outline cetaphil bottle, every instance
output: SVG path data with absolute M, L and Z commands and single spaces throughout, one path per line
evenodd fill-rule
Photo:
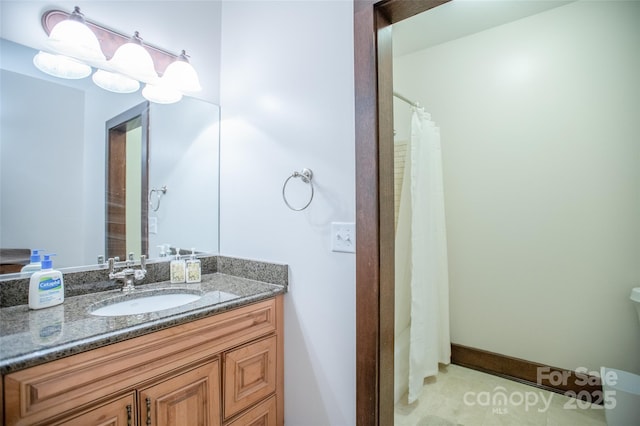
M 21 273 L 28 273 L 30 274 L 34 272 L 42 270 L 41 261 L 41 257 L 39 253 L 40 249 L 33 249 L 31 253 L 30 259 L 30 263 L 26 265 L 21 269 Z
M 50 257 L 53 254 L 45 254 L 42 263 L 42 270 L 34 272 L 30 278 L 29 295 L 28 300 L 30 309 L 40 309 L 61 304 L 64 300 L 64 291 L 63 276 L 61 272 L 52 268 L 52 261 Z

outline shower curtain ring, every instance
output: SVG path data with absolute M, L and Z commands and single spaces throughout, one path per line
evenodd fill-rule
M 282 196 L 285 203 L 291 210 L 296 211 L 301 211 L 305 209 L 309 206 L 313 199 L 314 195 L 314 187 L 312 181 L 313 173 L 309 168 L 304 168 L 301 172 L 295 171 L 286 179 L 283 185 L 282 190 Z M 292 206 L 288 201 L 285 193 L 287 185 L 292 178 L 300 178 L 304 183 L 308 183 L 310 185 L 311 193 L 309 200 L 305 205 L 300 208 L 296 208 Z

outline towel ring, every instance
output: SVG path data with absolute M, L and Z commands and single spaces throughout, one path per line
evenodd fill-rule
M 159 210 L 161 200 L 163 195 L 167 193 L 167 186 L 165 185 L 158 189 L 154 188 L 150 190 L 148 200 L 149 198 L 149 205 L 152 211 L 155 212 Z M 155 208 L 153 205 L 153 196 L 155 192 L 156 204 Z
M 313 172 L 309 169 L 305 168 L 300 172 L 294 170 L 293 174 L 286 179 L 283 185 L 282 192 L 282 196 L 285 203 L 291 210 L 297 211 L 301 211 L 305 209 L 309 206 L 313 199 L 314 195 L 314 187 L 312 182 Z M 287 185 L 292 178 L 300 178 L 304 183 L 308 183 L 311 189 L 311 193 L 309 201 L 301 208 L 295 208 L 291 206 L 286 197 L 285 191 Z

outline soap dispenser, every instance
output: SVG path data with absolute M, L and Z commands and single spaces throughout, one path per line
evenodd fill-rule
M 180 249 L 176 247 L 176 254 L 174 259 L 170 263 L 170 279 L 171 283 L 184 283 L 186 279 L 186 265 L 184 260 L 180 258 Z
M 55 254 L 46 254 L 41 262 L 43 270 L 34 272 L 30 278 L 28 301 L 29 309 L 39 309 L 61 304 L 64 300 L 64 291 L 63 276 L 61 272 L 53 269 L 52 260 L 49 258 Z
M 195 248 L 192 248 L 192 251 L 190 257 L 186 262 L 186 283 L 196 283 L 201 282 L 201 261 L 196 258 L 195 252 Z
M 39 253 L 40 249 L 33 249 L 31 253 L 30 259 L 30 263 L 26 265 L 21 269 L 21 273 L 26 273 L 31 274 L 42 269 L 41 262 L 41 257 Z

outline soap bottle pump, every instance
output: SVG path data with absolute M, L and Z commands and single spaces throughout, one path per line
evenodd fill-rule
M 180 249 L 176 247 L 176 254 L 174 259 L 170 263 L 170 279 L 171 283 L 184 283 L 186 279 L 186 265 L 184 260 L 180 258 Z
M 190 258 L 186 262 L 186 283 L 194 283 L 201 282 L 201 261 L 196 258 L 195 252 L 195 248 L 192 248 Z
M 64 289 L 63 276 L 61 272 L 53 269 L 52 261 L 50 257 L 55 254 L 45 254 L 42 263 L 42 270 L 34 272 L 30 278 L 28 302 L 30 309 L 39 309 L 57 305 L 63 303 L 64 299 Z
M 42 269 L 41 261 L 41 257 L 39 253 L 40 249 L 33 249 L 31 252 L 30 263 L 26 265 L 21 269 L 21 273 L 26 273 L 31 274 Z

